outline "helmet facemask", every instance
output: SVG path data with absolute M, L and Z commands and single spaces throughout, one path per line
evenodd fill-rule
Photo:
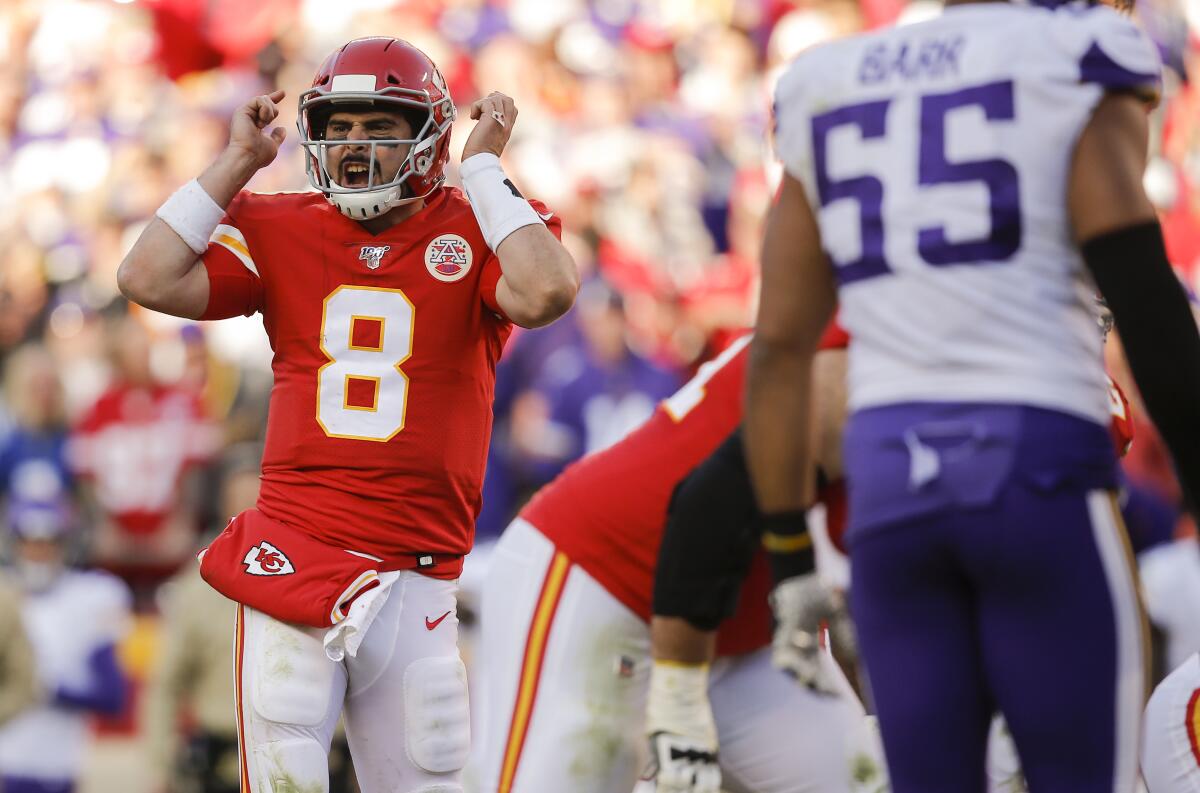
M 390 86 L 379 91 L 325 93 L 314 88 L 301 95 L 297 125 L 300 131 L 301 143 L 307 153 L 306 170 L 311 184 L 345 215 L 355 220 L 367 220 L 380 216 L 394 207 L 425 198 L 439 185 L 444 177 L 437 179 L 418 195 L 408 185 L 411 179 L 424 177 L 434 165 L 438 141 L 449 131 L 455 116 L 454 107 L 448 96 L 441 100 L 442 124 L 436 123 L 434 111 L 437 107 L 427 92 Z M 414 131 L 411 138 L 328 140 L 326 133 L 329 120 L 339 109 L 351 112 L 372 111 L 400 111 Z M 367 185 L 352 187 L 341 184 L 329 166 L 329 154 L 336 146 L 351 146 L 366 148 Z M 393 174 L 383 174 L 379 153 L 380 147 L 409 146 L 405 158 Z

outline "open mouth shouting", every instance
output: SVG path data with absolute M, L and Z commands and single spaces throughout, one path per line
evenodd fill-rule
M 367 187 L 371 182 L 371 169 L 369 160 L 347 156 L 340 165 L 340 182 L 343 187 L 358 188 Z M 376 166 L 374 184 L 380 184 L 378 169 Z

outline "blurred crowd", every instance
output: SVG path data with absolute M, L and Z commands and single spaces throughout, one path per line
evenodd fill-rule
M 308 189 L 294 127 L 295 101 L 326 54 L 349 38 L 380 33 L 410 40 L 437 61 L 460 108 L 493 89 L 513 95 L 520 112 L 505 168 L 526 195 L 540 198 L 563 217 L 566 242 L 585 273 L 585 286 L 569 318 L 541 331 L 516 333 L 498 372 L 495 430 L 479 532 L 495 536 L 527 496 L 580 454 L 605 447 L 643 420 L 707 355 L 752 321 L 760 229 L 778 173 L 768 150 L 771 89 L 780 70 L 797 52 L 822 40 L 937 12 L 926 0 L 266 0 L 7 0 L 0 9 L 0 277 L 0 534 L 19 589 L 43 594 L 68 563 L 106 571 L 87 574 L 88 607 L 62 612 L 82 621 L 73 668 L 41 669 L 43 690 L 68 692 L 50 704 L 82 713 L 124 711 L 147 675 L 155 684 L 139 708 L 159 733 L 172 735 L 182 712 L 194 738 L 190 762 L 212 774 L 227 765 L 232 709 L 207 714 L 205 688 L 222 689 L 195 670 L 198 657 L 222 647 L 180 603 L 210 615 L 224 604 L 205 598 L 190 559 L 205 537 L 255 498 L 257 453 L 271 383 L 269 350 L 258 317 L 201 326 L 130 308 L 117 293 L 114 270 L 144 223 L 174 189 L 197 174 L 224 145 L 230 112 L 250 97 L 278 86 L 288 91 L 280 121 L 290 133 L 278 159 L 249 185 L 259 191 Z M 1154 155 L 1145 179 L 1182 278 L 1200 283 L 1200 0 L 1138 0 L 1135 12 L 1160 46 L 1169 73 L 1164 100 L 1155 112 Z M 169 740 L 155 750 L 163 778 L 181 755 Z M 473 125 L 463 114 L 454 129 L 452 164 Z M 18 766 L 21 774 L 73 774 L 68 758 L 50 768 Z M 5 736 L 0 731 L 0 777 L 7 773 Z M 199 692 L 190 707 L 180 706 L 189 685 Z M 1154 475 L 1155 459 L 1134 462 Z

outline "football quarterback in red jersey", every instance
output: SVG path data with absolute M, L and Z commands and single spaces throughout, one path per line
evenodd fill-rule
M 274 377 L 258 507 L 238 515 L 203 555 L 202 572 L 209 583 L 239 603 L 236 662 L 242 791 L 326 790 L 329 738 L 342 712 L 363 793 L 458 791 L 469 742 L 465 677 L 456 646 L 455 579 L 471 543 L 490 431 L 495 364 L 514 323 L 528 328 L 552 322 L 571 306 L 579 283 L 575 265 L 559 241 L 560 223 L 543 205 L 523 199 L 498 162 L 518 115 L 511 98 L 495 92 L 471 105 L 477 124 L 465 144 L 460 171 L 466 192 L 443 185 L 455 108 L 438 69 L 421 51 L 398 39 L 368 38 L 352 41 L 329 56 L 300 100 L 298 123 L 313 193 L 261 195 L 242 190 L 255 172 L 274 160 L 286 132 L 270 126 L 284 92 L 257 97 L 234 113 L 228 146 L 209 168 L 165 202 L 124 260 L 117 277 L 124 295 L 148 308 L 188 318 L 212 320 L 261 312 L 274 353 Z

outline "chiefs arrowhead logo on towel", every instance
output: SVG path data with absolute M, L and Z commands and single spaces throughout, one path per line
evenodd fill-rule
M 278 549 L 266 541 L 261 541 L 258 545 L 250 548 L 243 561 L 247 568 L 245 572 L 252 575 L 264 576 L 279 575 L 286 575 L 294 573 L 295 569 L 290 560 Z

